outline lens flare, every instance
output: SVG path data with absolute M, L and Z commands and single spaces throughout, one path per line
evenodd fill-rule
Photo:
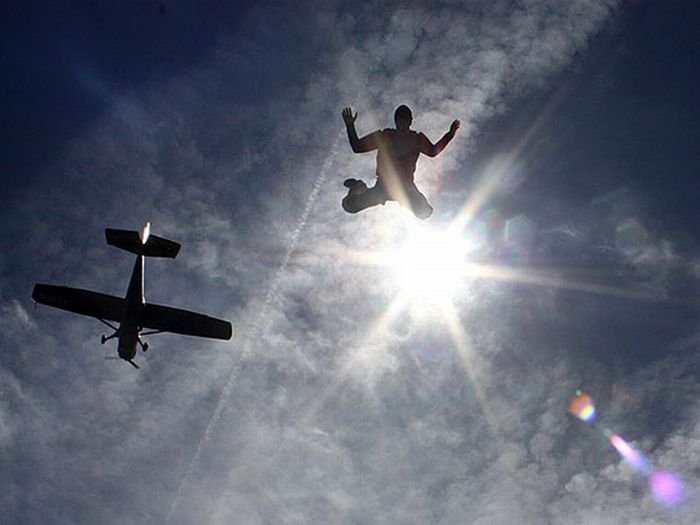
M 618 434 L 607 428 L 603 428 L 602 433 L 624 460 L 628 464 L 641 475 L 647 478 L 649 487 L 656 501 L 667 506 L 673 506 L 681 502 L 684 492 L 684 485 L 675 475 L 669 472 L 655 470 L 643 455 L 629 444 Z M 569 412 L 575 416 L 586 422 L 591 422 L 595 415 L 595 409 L 591 397 L 580 390 L 576 390 L 576 395 L 569 404 Z
M 616 232 L 616 245 L 622 252 L 629 256 L 633 256 L 639 254 L 644 248 L 648 242 L 649 235 L 646 229 L 642 226 L 634 219 L 630 219 L 617 226 Z
M 622 437 L 615 433 L 613 433 L 609 438 L 610 442 L 625 460 L 629 464 L 636 470 L 644 474 L 648 473 L 649 469 L 648 464 L 641 454 L 625 441 Z
M 586 422 L 592 422 L 595 417 L 595 407 L 590 396 L 579 391 L 577 391 L 577 395 L 572 399 L 569 405 L 569 412 L 573 415 Z
M 649 485 L 653 495 L 658 502 L 670 506 L 678 504 L 683 499 L 683 485 L 681 481 L 670 472 L 659 471 L 652 474 L 649 478 Z

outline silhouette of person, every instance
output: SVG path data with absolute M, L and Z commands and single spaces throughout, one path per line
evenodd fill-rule
M 347 107 L 341 113 L 346 126 L 348 137 L 353 152 L 362 153 L 377 150 L 376 184 L 369 189 L 364 181 L 350 178 L 345 180 L 343 185 L 350 189 L 342 201 L 342 208 L 349 213 L 356 213 L 370 207 L 385 203 L 389 200 L 397 201 L 403 206 L 409 208 L 419 219 L 424 220 L 431 216 L 433 209 L 425 197 L 414 184 L 414 174 L 419 153 L 433 158 L 440 153 L 454 137 L 460 126 L 459 120 L 454 120 L 450 128 L 435 145 L 423 133 L 411 130 L 412 118 L 411 110 L 405 105 L 401 105 L 395 111 L 394 117 L 396 129 L 389 128 L 375 131 L 361 138 L 358 137 L 355 127 L 357 113 L 353 114 L 351 108 Z

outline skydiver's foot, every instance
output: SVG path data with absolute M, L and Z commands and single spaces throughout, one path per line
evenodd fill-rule
M 344 181 L 343 185 L 350 189 L 349 193 L 351 194 L 364 193 L 368 189 L 364 181 L 350 178 Z

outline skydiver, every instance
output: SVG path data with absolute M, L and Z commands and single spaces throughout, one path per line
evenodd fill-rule
M 439 155 L 454 137 L 460 126 L 460 120 L 454 120 L 449 129 L 437 143 L 433 144 L 423 133 L 411 130 L 412 118 L 411 110 L 405 105 L 400 105 L 395 111 L 394 117 L 396 129 L 389 128 L 375 131 L 361 138 L 358 137 L 355 127 L 357 113 L 353 114 L 350 107 L 345 108 L 342 113 L 351 147 L 354 153 L 361 153 L 377 150 L 376 181 L 374 187 L 368 188 L 364 181 L 350 178 L 343 183 L 349 190 L 342 202 L 343 209 L 349 213 L 356 213 L 370 207 L 385 203 L 389 200 L 396 201 L 408 208 L 420 219 L 424 220 L 431 216 L 433 209 L 423 194 L 419 191 L 414 182 L 414 174 L 419 153 L 432 157 Z

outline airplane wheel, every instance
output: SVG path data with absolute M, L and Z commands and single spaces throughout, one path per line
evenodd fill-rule
M 103 334 L 101 337 L 101 344 L 105 344 L 106 340 L 106 338 Z
M 143 351 L 145 352 L 147 351 L 149 347 L 148 343 L 144 343 L 143 346 Z

